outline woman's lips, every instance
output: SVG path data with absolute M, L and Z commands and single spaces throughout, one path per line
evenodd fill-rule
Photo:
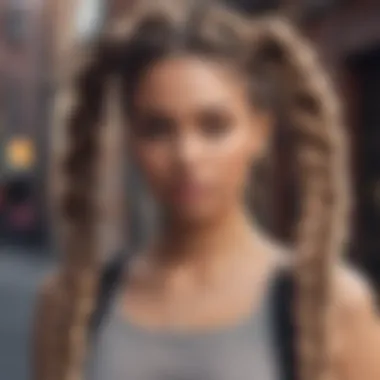
M 206 187 L 202 185 L 194 183 L 180 183 L 174 187 L 171 193 L 173 200 L 179 202 L 190 203 L 198 201 L 202 199 L 206 195 L 207 191 Z

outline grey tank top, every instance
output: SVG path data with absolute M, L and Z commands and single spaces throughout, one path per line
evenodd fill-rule
M 273 311 L 273 285 L 270 285 L 258 309 L 247 319 L 235 325 L 210 331 L 190 332 L 152 331 L 136 325 L 125 319 L 121 314 L 116 301 L 117 297 L 113 299 L 109 311 L 98 330 L 88 359 L 86 380 L 280 380 L 278 360 L 276 358 L 273 327 L 271 322 Z

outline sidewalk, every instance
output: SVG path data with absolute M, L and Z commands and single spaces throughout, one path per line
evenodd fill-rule
M 0 250 L 0 379 L 9 380 L 29 380 L 29 366 L 31 326 L 34 312 L 33 308 L 36 298 L 38 286 L 46 273 L 53 269 L 54 263 L 50 255 L 45 252 L 39 252 L 34 249 L 29 250 L 25 248 L 1 247 Z

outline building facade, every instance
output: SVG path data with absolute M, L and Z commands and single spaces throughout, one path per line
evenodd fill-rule
M 42 205 L 44 197 L 44 187 L 43 183 L 46 157 L 46 120 L 43 101 L 46 89 L 45 85 L 44 70 L 46 68 L 43 23 L 43 0 L 26 1 L 0 0 L 0 110 L 0 141 L 1 145 L 0 170 L 0 191 L 1 195 L 0 212 L 1 227 L 0 234 L 3 238 L 19 241 L 28 240 L 39 240 L 41 236 L 41 230 L 45 217 Z

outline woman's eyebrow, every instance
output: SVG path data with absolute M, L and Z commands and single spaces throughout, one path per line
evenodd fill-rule
M 148 107 L 144 106 L 142 107 L 136 107 L 134 111 L 134 118 L 138 120 L 145 119 L 173 119 L 173 115 L 172 115 L 168 112 L 161 109 L 149 106 Z

